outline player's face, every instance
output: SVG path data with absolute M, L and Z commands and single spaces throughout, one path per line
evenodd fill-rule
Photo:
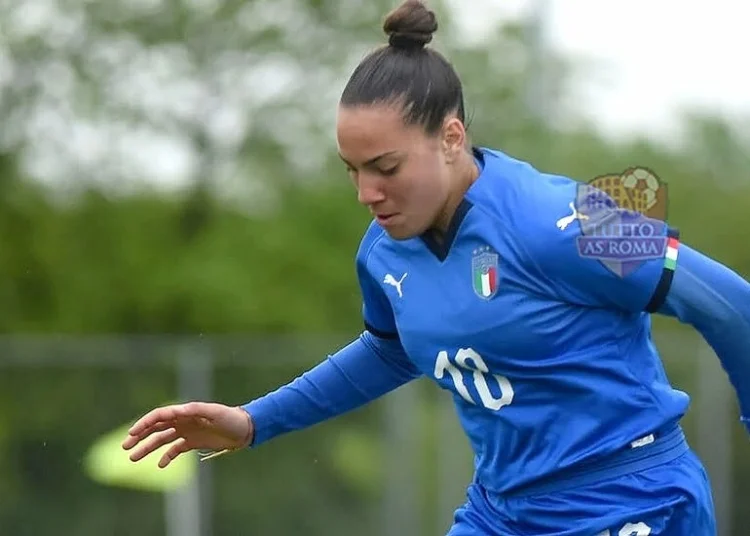
M 419 235 L 432 226 L 445 206 L 451 190 L 451 169 L 447 162 L 443 135 L 428 136 L 420 126 L 411 126 L 404 123 L 402 110 L 394 106 L 339 107 L 337 122 L 337 137 L 340 156 L 344 161 L 358 193 L 358 201 L 366 206 L 389 235 L 396 239 L 406 239 Z

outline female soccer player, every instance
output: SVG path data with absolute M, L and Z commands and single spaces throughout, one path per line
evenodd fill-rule
M 667 314 L 695 327 L 716 352 L 738 394 L 742 416 L 750 416 L 750 284 L 725 267 L 679 242 L 678 232 L 664 223 L 620 208 L 601 191 L 561 176 L 545 174 L 499 151 L 471 146 L 465 130 L 462 85 L 450 63 L 428 46 L 437 25 L 434 14 L 418 1 L 408 0 L 390 14 L 383 24 L 390 42 L 371 53 L 357 66 L 342 94 L 337 119 L 337 145 L 362 202 L 374 217 L 360 244 L 355 263 L 363 297 L 364 332 L 358 338 L 291 383 L 239 407 L 196 402 L 153 409 L 134 424 L 123 444 L 135 462 L 161 446 L 171 444 L 158 465 L 164 467 L 183 452 L 208 449 L 219 453 L 258 446 L 286 432 L 300 430 L 363 405 L 424 374 L 452 394 L 461 424 L 474 450 L 476 471 L 465 504 L 457 510 L 449 536 L 537 535 L 626 536 L 709 536 L 716 533 L 710 485 L 703 467 L 687 443 L 678 423 L 688 407 L 688 396 L 670 386 L 650 337 L 650 313 Z

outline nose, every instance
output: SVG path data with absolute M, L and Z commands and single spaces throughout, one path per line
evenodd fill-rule
M 360 173 L 357 180 L 358 199 L 359 203 L 368 206 L 374 205 L 385 200 L 385 195 L 377 178 L 364 173 Z

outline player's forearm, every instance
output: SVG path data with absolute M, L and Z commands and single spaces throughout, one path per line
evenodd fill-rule
M 255 429 L 251 446 L 256 446 L 284 433 L 303 429 L 361 406 L 395 389 L 418 376 L 418 372 L 407 358 L 398 341 L 388 341 L 377 338 L 368 333 L 363 335 L 312 369 L 288 384 L 242 407 L 250 414 Z
M 671 289 L 661 312 L 673 316 L 695 327 L 715 351 L 738 394 L 743 421 L 750 432 L 750 283 L 726 267 L 706 257 L 683 244 L 680 248 L 678 263 Z

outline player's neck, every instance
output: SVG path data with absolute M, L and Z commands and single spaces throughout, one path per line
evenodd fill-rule
M 431 229 L 436 238 L 441 241 L 449 228 L 454 215 L 462 201 L 467 191 L 478 177 L 480 173 L 479 169 L 471 154 L 467 152 L 462 160 L 460 167 L 457 167 L 457 174 L 456 178 L 453 182 L 454 186 L 448 197 L 444 207 L 440 212 Z

